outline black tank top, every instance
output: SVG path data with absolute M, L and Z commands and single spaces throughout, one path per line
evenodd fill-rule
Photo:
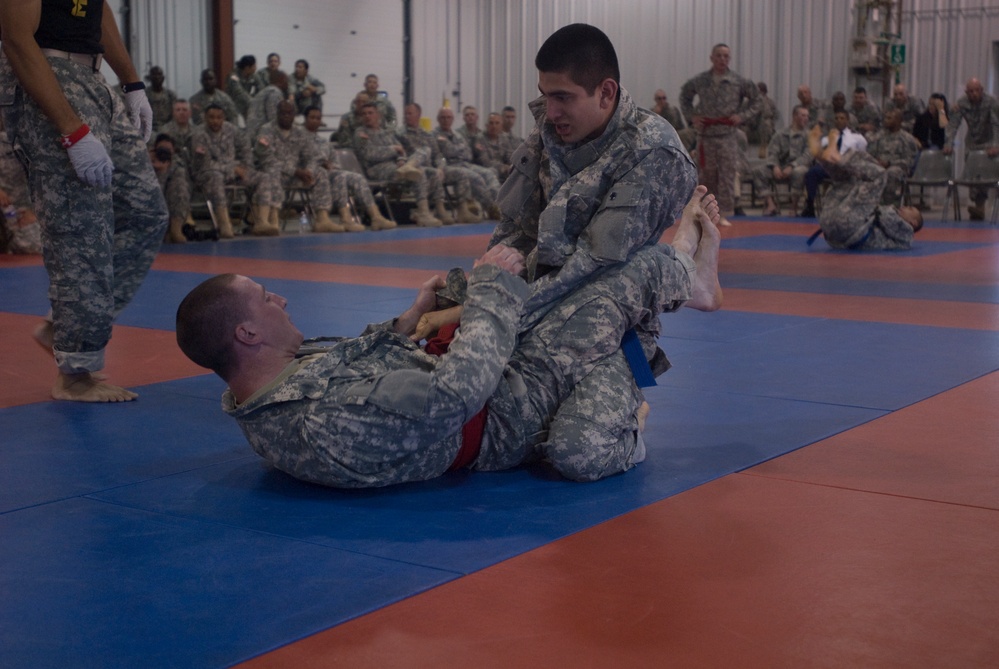
M 103 53 L 104 49 L 101 44 L 102 32 L 102 14 L 104 7 L 104 0 L 42 0 L 42 6 L 39 27 L 34 36 L 40 48 L 48 48 L 77 53 L 94 54 Z

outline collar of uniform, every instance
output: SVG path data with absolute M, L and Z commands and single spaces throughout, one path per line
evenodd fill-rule
M 620 128 L 630 121 L 634 124 L 633 118 L 636 113 L 636 107 L 631 97 L 622 86 L 617 106 L 603 133 L 595 139 L 574 145 L 564 145 L 555 134 L 553 124 L 544 122 L 542 128 L 542 137 L 549 156 L 562 162 L 570 174 L 575 174 L 598 159 L 615 138 Z

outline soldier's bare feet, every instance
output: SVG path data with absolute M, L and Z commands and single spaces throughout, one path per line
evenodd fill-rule
M 636 413 L 636 417 L 638 422 L 639 432 L 644 432 L 646 421 L 650 413 L 650 405 L 646 402 L 642 402 Z
M 838 142 L 840 135 L 840 131 L 834 128 L 829 131 L 828 138 L 828 143 L 822 153 L 821 158 L 823 161 L 834 164 L 840 162 L 841 155 L 837 147 Z
M 822 153 L 821 139 L 822 135 L 822 128 L 820 124 L 816 123 L 811 129 L 808 134 L 808 145 L 810 154 L 815 158 L 819 158 Z
M 136 393 L 108 383 L 89 373 L 84 372 L 79 374 L 68 374 L 60 373 L 52 390 L 53 399 L 82 402 L 95 402 L 99 403 L 132 401 L 139 397 Z
M 713 211 L 716 223 L 720 216 L 717 202 L 713 195 L 708 195 L 706 186 L 698 185 L 684 209 L 671 244 L 674 248 L 683 252 L 692 257 L 695 253 L 701 236 L 701 229 L 697 221 L 698 213 L 707 207 Z
M 673 247 L 693 257 L 696 269 L 691 290 L 691 297 L 684 305 L 702 311 L 714 311 L 721 307 L 723 295 L 718 276 L 718 264 L 720 244 L 720 233 L 717 226 L 720 216 L 717 202 L 713 195 L 707 194 L 705 186 L 698 186 L 691 200 L 685 208 L 673 242 Z

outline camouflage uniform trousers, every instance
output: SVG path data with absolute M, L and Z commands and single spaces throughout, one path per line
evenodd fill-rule
M 191 190 L 190 181 L 186 169 L 177 163 L 173 163 L 165 173 L 156 174 L 165 199 L 170 219 L 179 219 L 186 220 L 191 212 Z
M 217 210 L 224 208 L 228 209 L 230 203 L 226 191 L 226 187 L 241 187 L 247 189 L 249 199 L 262 180 L 260 173 L 248 168 L 246 178 L 240 179 L 234 173 L 228 174 L 219 169 L 209 168 L 201 171 L 197 177 L 197 186 L 204 194 L 207 201 L 211 202 L 212 206 Z
M 463 170 L 463 175 L 468 181 L 472 196 L 481 203 L 488 205 L 496 203 L 498 196 L 500 185 L 496 172 L 491 168 L 466 162 L 453 166 L 449 165 L 445 170 L 453 170 L 458 169 Z
M 0 230 L 0 253 L 5 252 L 20 254 L 42 254 L 41 235 L 41 225 L 36 221 L 26 225 L 22 224 L 20 218 L 27 212 L 33 212 L 24 168 L 17 159 L 5 131 L 0 130 L 0 188 L 7 194 L 16 210 L 16 217 L 3 217 L 3 230 Z
M 443 182 L 437 169 L 431 166 L 431 153 L 429 148 L 421 147 L 411 154 L 408 159 L 423 170 L 424 178 L 416 182 L 410 182 L 416 194 L 417 200 L 428 200 L 433 203 L 443 201 L 444 197 Z M 393 161 L 387 161 L 369 166 L 365 169 L 369 177 L 379 181 L 398 181 L 395 175 L 398 165 Z
M 317 179 L 329 182 L 333 207 L 339 209 L 348 205 L 350 194 L 362 203 L 364 209 L 368 209 L 375 204 L 370 186 L 365 178 L 361 175 L 350 171 L 338 169 L 331 171 L 319 166 L 317 170 Z
M 698 151 L 703 158 L 703 165 L 699 165 L 700 183 L 708 187 L 708 192 L 716 195 L 721 212 L 725 217 L 733 214 L 735 207 L 734 189 L 737 170 L 741 160 L 738 135 L 733 132 L 723 136 L 706 136 L 702 134 L 698 138 L 699 146 Z
M 49 62 L 70 104 L 108 151 L 115 168 L 110 189 L 89 187 L 79 180 L 55 129 L 35 103 L 20 91 L 14 105 L 7 110 L 7 129 L 15 146 L 21 148 L 27 157 L 29 188 L 42 226 L 43 258 L 51 282 L 49 291 L 54 329 L 54 354 L 60 370 L 65 373 L 95 372 L 103 368 L 105 347 L 110 339 L 114 319 L 128 304 L 143 281 L 158 250 L 168 220 L 165 202 L 141 136 L 127 117 L 121 96 L 112 91 L 102 76 L 73 61 L 53 58 Z
M 313 185 L 309 187 L 292 172 L 288 172 L 279 168 L 260 173 L 255 196 L 255 203 L 264 206 L 280 207 L 285 201 L 286 190 L 294 188 L 307 188 L 310 206 L 315 210 L 322 210 L 329 211 L 333 201 L 330 180 L 322 175 L 322 168 L 311 170 L 314 178 Z
M 766 195 L 772 193 L 777 181 L 774 176 L 773 171 L 773 166 L 765 165 L 759 165 L 753 169 L 752 176 L 755 190 L 758 195 Z M 804 188 L 804 178 L 809 168 L 799 165 L 793 165 L 790 178 L 780 180 L 780 183 L 789 183 L 791 191 L 797 195 L 802 193 Z

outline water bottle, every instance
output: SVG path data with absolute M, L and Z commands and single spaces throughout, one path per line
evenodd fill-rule
M 300 215 L 299 220 L 299 234 L 305 234 L 311 231 L 311 223 L 307 212 L 303 209 Z

